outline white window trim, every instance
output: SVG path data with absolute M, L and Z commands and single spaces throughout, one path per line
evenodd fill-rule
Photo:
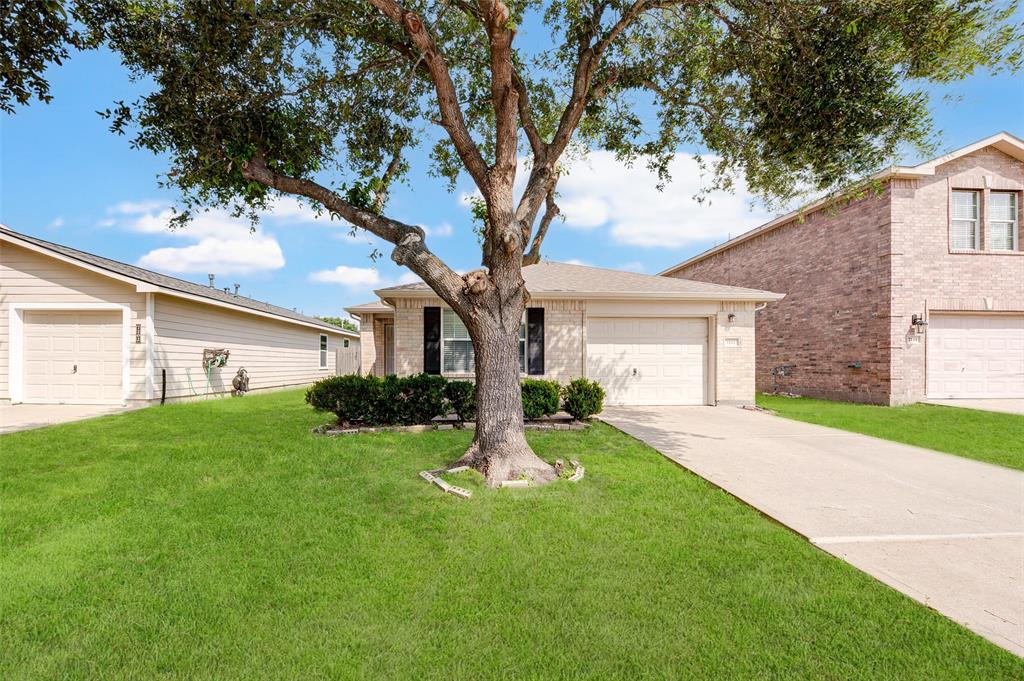
M 991 204 L 991 196 L 997 194 L 1001 194 L 1009 195 L 1013 201 L 1013 208 L 1011 228 L 1012 241 L 1011 248 L 1007 249 L 997 248 L 991 248 L 991 239 L 992 223 L 997 222 L 1006 223 L 1002 220 L 996 221 L 991 218 L 991 213 L 990 206 L 986 206 L 986 249 L 998 253 L 1006 253 L 1020 250 L 1019 243 L 1020 220 L 1019 222 L 1021 192 L 1012 191 L 991 191 L 989 195 L 989 201 Z
M 12 403 L 22 403 L 24 398 L 23 389 L 24 311 L 42 310 L 57 311 L 122 311 L 122 403 L 126 403 L 130 400 L 131 380 L 131 356 L 130 352 L 132 315 L 131 306 L 127 304 L 107 303 L 12 303 L 10 307 L 8 337 L 10 351 L 9 374 L 9 395 Z
M 466 376 L 473 375 L 475 371 L 475 352 L 473 358 L 474 370 L 469 372 L 453 371 L 446 370 L 444 363 L 446 338 L 444 332 L 444 314 L 455 314 L 451 308 L 444 307 L 441 311 L 441 325 L 440 342 L 441 364 L 441 374 L 447 376 Z M 524 309 L 521 325 L 521 329 L 523 329 L 523 334 L 518 341 L 524 344 L 523 358 L 520 364 L 520 376 L 528 376 L 528 360 L 527 353 L 528 347 L 529 329 L 527 321 L 527 313 Z M 464 341 L 466 339 L 451 339 Z
M 327 370 L 329 367 L 329 335 L 321 332 L 318 339 L 318 348 L 319 370 Z
M 952 189 L 950 196 L 950 204 L 949 247 L 951 251 L 958 252 L 973 252 L 980 250 L 981 238 L 981 192 L 977 190 L 965 189 Z M 960 221 L 967 221 L 962 218 L 956 218 L 953 213 L 954 195 L 959 193 L 972 194 L 974 197 L 974 216 L 972 220 L 974 227 L 973 231 L 974 243 L 972 247 L 966 248 L 958 247 L 954 244 L 953 227 L 954 223 Z

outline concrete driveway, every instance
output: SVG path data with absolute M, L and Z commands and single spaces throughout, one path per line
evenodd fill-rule
M 1024 656 L 1024 472 L 869 437 L 732 407 L 621 407 L 605 409 L 601 419 L 652 446 L 674 461 L 724 489 L 808 538 L 811 542 L 1016 654 Z
M 0 404 L 0 434 L 32 429 L 62 423 L 77 421 L 104 415 L 122 412 L 137 408 L 114 405 L 70 405 Z
M 1006 413 L 1024 415 L 1024 398 L 1018 399 L 959 399 L 937 400 L 927 400 L 926 403 L 962 408 Z

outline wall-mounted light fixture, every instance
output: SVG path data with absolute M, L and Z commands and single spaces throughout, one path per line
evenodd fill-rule
M 924 331 L 924 327 L 929 323 L 925 320 L 924 315 L 913 314 L 911 318 L 911 323 L 920 334 Z
M 730 323 L 735 321 L 736 317 L 735 313 L 729 313 L 727 317 L 728 322 L 730 322 Z

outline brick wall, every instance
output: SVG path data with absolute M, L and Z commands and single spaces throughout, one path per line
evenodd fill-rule
M 924 399 L 926 392 L 927 331 L 920 335 L 911 328 L 911 315 L 931 314 L 937 311 L 1024 312 L 1024 252 L 986 252 L 985 206 L 992 190 L 1010 190 L 1020 192 L 1024 187 L 1024 163 L 990 147 L 937 166 L 935 175 L 920 180 L 895 182 L 892 193 L 893 236 L 891 341 L 893 349 L 892 376 L 892 403 L 907 403 Z M 981 214 L 981 250 L 972 253 L 954 252 L 949 248 L 950 192 L 956 188 L 979 191 Z M 1018 215 L 1018 226 L 1024 223 L 1023 215 Z M 1024 235 L 1019 235 L 1018 243 L 1024 243 Z M 1018 210 L 1022 202 L 1018 193 Z
M 779 390 L 833 399 L 880 403 L 888 402 L 890 376 L 889 359 L 889 199 L 887 189 L 878 194 L 872 193 L 840 208 L 820 209 L 677 271 L 672 276 L 787 293 L 787 297 L 756 313 L 756 389 L 769 392 L 773 387 L 772 368 L 790 366 L 789 375 L 775 379 Z M 861 368 L 849 367 L 858 362 Z
M 751 303 L 724 303 L 716 316 L 715 349 L 716 384 L 715 397 L 718 403 L 735 404 L 753 404 L 755 391 L 755 354 L 752 350 L 755 346 L 755 306 Z M 729 314 L 735 315 L 733 319 L 729 320 Z
M 992 190 L 1024 191 L 1024 163 L 989 147 L 938 166 L 935 175 L 920 179 L 893 179 L 881 194 L 871 194 L 839 209 L 821 209 L 678 270 L 672 276 L 784 292 L 788 296 L 757 314 L 757 389 L 777 389 L 824 398 L 888 404 L 910 403 L 925 398 L 927 335 L 912 327 L 911 316 L 946 311 L 1024 312 L 1024 252 L 985 252 L 985 205 Z M 954 189 L 972 189 L 981 192 L 981 251 L 967 253 L 950 251 L 950 192 Z M 790 375 L 772 380 L 771 369 L 783 365 L 792 367 Z M 1024 212 L 1020 213 L 1017 225 L 1024 225 Z M 847 366 L 860 361 L 860 369 Z
M 584 308 L 583 301 L 532 299 L 529 306 L 545 308 L 545 375 L 535 377 L 567 382 L 582 375 L 583 349 L 585 342 L 585 330 L 582 323 Z M 423 368 L 423 308 L 429 306 L 443 306 L 442 300 L 435 298 L 408 298 L 395 301 L 396 370 L 401 375 L 419 373 Z M 458 378 L 469 378 L 465 376 L 452 376 Z

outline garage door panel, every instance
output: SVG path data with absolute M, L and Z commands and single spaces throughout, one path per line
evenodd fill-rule
M 927 375 L 929 398 L 1013 398 L 1024 397 L 1024 315 L 968 314 L 932 314 L 929 321 Z
M 27 311 L 23 315 L 23 393 L 25 401 L 44 403 L 119 403 L 123 398 L 122 375 L 122 313 L 118 311 Z
M 706 403 L 707 320 L 703 318 L 593 318 L 588 323 L 587 369 L 589 377 L 599 381 L 606 390 L 606 403 L 610 405 L 678 405 Z

